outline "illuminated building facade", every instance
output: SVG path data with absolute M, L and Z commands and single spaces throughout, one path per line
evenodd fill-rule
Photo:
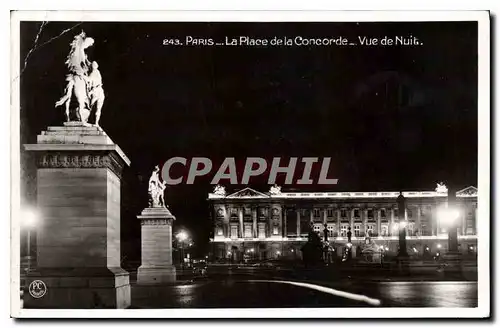
M 250 188 L 246 188 L 227 195 L 223 187 L 216 187 L 213 193 L 208 194 L 213 222 L 212 251 L 214 260 L 233 261 L 238 262 L 247 259 L 259 260 L 282 257 L 301 258 L 301 248 L 307 240 L 308 232 L 312 229 L 319 234 L 324 241 L 326 227 L 330 249 L 335 254 L 340 256 L 348 241 L 347 234 L 350 228 L 352 234 L 353 256 L 360 257 L 367 238 L 389 254 L 395 254 L 398 249 L 398 232 L 399 226 L 396 199 L 400 192 L 282 192 L 279 187 L 272 187 L 269 192 L 260 192 Z M 448 227 L 438 218 L 440 210 L 448 205 L 448 191 L 445 185 L 439 184 L 434 191 L 411 191 L 403 192 L 406 202 L 405 224 L 408 252 L 414 256 L 435 255 L 446 251 L 448 246 Z M 471 186 L 456 192 L 456 206 L 458 210 L 458 216 L 455 221 L 458 231 L 459 250 L 464 253 L 475 253 L 477 242 L 476 228 L 477 208 L 477 188 Z

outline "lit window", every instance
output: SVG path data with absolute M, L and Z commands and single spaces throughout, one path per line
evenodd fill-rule
M 278 235 L 279 233 L 279 229 L 277 225 L 276 225 L 274 226 L 273 227 L 273 235 Z
M 217 230 L 217 234 L 218 236 L 222 236 L 223 234 L 223 229 L 220 227 L 218 227 Z
M 381 235 L 383 236 L 387 236 L 388 234 L 388 226 L 386 225 L 382 225 L 381 228 Z
M 407 226 L 407 234 L 410 236 L 414 236 L 415 234 L 415 227 L 414 223 L 409 223 Z
M 231 226 L 231 238 L 236 239 L 234 238 L 238 238 L 238 227 L 236 226 Z
M 374 225 L 370 224 L 368 224 L 366 230 L 367 234 L 370 236 L 374 235 L 373 234 L 374 229 Z
M 361 225 L 357 224 L 355 225 L 354 226 L 354 235 L 355 237 L 359 237 L 360 235 Z
M 350 226 L 346 225 L 341 225 L 341 235 L 342 237 L 346 237 L 347 235 L 348 227 Z
M 426 236 L 430 235 L 430 231 L 429 233 L 428 228 L 426 224 L 424 223 L 422 223 L 421 226 L 421 235 Z
M 244 230 L 244 237 L 247 238 L 251 238 L 252 236 L 252 229 L 251 225 L 245 225 Z
M 327 226 L 328 234 L 331 238 L 334 234 L 335 230 L 335 225 L 331 224 L 333 225 L 329 225 Z
M 265 227 L 264 225 L 259 225 L 258 232 L 258 238 L 266 238 L 266 234 Z

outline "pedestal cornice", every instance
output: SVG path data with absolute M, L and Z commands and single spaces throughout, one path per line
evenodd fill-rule
M 130 165 L 130 161 L 120 148 L 119 146 L 114 143 L 100 127 L 92 126 L 85 126 L 81 124 L 71 122 L 64 125 L 66 126 L 48 127 L 47 131 L 43 131 L 38 135 L 36 144 L 25 144 L 24 146 L 27 151 L 32 151 L 37 153 L 37 168 L 108 168 L 119 177 L 125 165 Z
M 175 218 L 167 208 L 163 207 L 151 207 L 149 208 L 145 208 L 137 218 L 141 220 L 141 225 L 171 225 Z

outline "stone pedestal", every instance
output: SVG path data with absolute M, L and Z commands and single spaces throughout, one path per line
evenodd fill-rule
M 141 253 L 142 263 L 138 269 L 137 278 L 137 284 L 158 284 L 171 283 L 176 281 L 176 270 L 172 263 L 172 224 L 175 218 L 166 207 L 153 207 L 144 209 L 138 217 L 141 221 Z
M 58 127 L 49 127 L 37 137 L 37 144 L 25 144 L 25 149 L 36 153 L 37 163 L 37 204 L 40 220 L 36 228 L 37 238 L 37 265 L 33 272 L 27 276 L 27 286 L 34 280 L 42 280 L 48 289 L 42 298 L 33 298 L 28 291 L 24 291 L 24 305 L 28 308 L 125 308 L 130 306 L 131 295 L 128 272 L 122 269 L 120 263 L 120 180 L 123 167 L 131 163 L 121 150 L 106 134 L 101 128 L 88 126 L 75 122 L 70 122 Z

